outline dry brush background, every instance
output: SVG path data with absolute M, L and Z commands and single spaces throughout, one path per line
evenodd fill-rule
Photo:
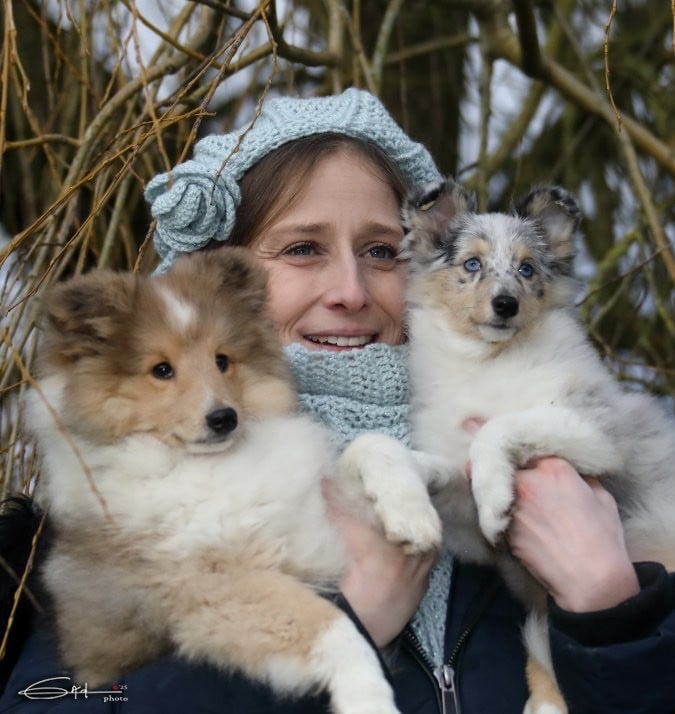
M 673 309 L 675 210 L 675 50 L 673 39 L 675 0 L 552 2 L 475 0 L 310 0 L 303 2 L 200 0 L 2 0 L 0 75 L 0 297 L 0 463 L 2 491 L 28 487 L 36 466 L 33 449 L 21 430 L 21 394 L 29 381 L 35 341 L 36 297 L 47 284 L 95 266 L 150 271 L 154 259 L 148 237 L 152 225 L 142 194 L 147 179 L 189 156 L 195 139 L 206 132 L 228 130 L 250 117 L 267 96 L 279 93 L 326 94 L 357 84 L 378 93 L 408 132 L 429 147 L 442 169 L 475 189 L 483 206 L 503 208 L 537 182 L 558 182 L 579 195 L 585 215 L 582 269 L 587 282 L 578 302 L 590 335 L 619 377 L 634 386 L 672 397 L 675 384 L 675 317 Z

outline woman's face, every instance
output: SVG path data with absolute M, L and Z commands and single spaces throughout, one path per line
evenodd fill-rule
M 252 243 L 252 249 L 268 270 L 269 311 L 279 330 L 283 344 L 300 343 L 309 349 L 338 351 L 360 347 L 373 342 L 396 344 L 402 342 L 404 266 L 395 260 L 403 236 L 396 194 L 369 162 L 353 151 L 341 150 L 322 159 L 312 171 L 304 187 L 288 208 L 280 213 Z

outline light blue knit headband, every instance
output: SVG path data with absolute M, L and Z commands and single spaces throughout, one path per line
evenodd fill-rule
M 338 133 L 375 143 L 397 164 L 411 185 L 439 180 L 440 175 L 429 152 L 420 144 L 409 139 L 375 96 L 365 91 L 352 88 L 339 95 L 319 98 L 276 98 L 266 102 L 260 115 L 247 133 L 245 128 L 228 134 L 208 136 L 196 143 L 192 159 L 180 164 L 169 172 L 155 176 L 147 185 L 145 195 L 157 224 L 154 236 L 155 247 L 162 260 L 157 272 L 165 272 L 180 253 L 193 251 L 205 246 L 213 239 L 224 241 L 230 236 L 241 197 L 238 183 L 246 171 L 273 150 L 295 139 L 322 133 Z

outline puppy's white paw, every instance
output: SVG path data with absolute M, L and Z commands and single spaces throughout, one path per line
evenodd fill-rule
M 534 703 L 531 697 L 527 702 L 522 714 L 567 714 L 567 708 L 561 708 L 558 704 L 551 702 L 542 702 Z
M 423 462 L 415 453 L 393 438 L 380 433 L 365 433 L 356 438 L 342 454 L 338 464 L 338 478 L 344 492 L 349 491 L 351 500 L 358 502 L 360 494 L 367 498 L 373 511 L 390 542 L 401 544 L 407 553 L 425 553 L 439 548 L 442 540 L 442 528 L 440 518 L 428 494 L 422 472 L 436 463 L 431 460 Z
M 485 537 L 492 545 L 496 544 L 500 537 L 508 528 L 511 518 L 510 512 L 514 499 L 513 467 L 508 461 L 497 458 L 490 458 L 486 454 L 474 455 L 472 446 L 472 462 L 471 481 L 472 489 L 478 512 L 480 527 Z
M 381 674 L 373 672 L 369 672 L 367 667 L 365 674 L 351 676 L 351 687 L 346 680 L 339 682 L 335 681 L 331 690 L 331 710 L 337 714 L 400 714 L 394 703 L 391 690 Z
M 406 494 L 405 489 L 400 489 L 398 494 L 391 494 L 395 497 L 378 498 L 374 503 L 374 509 L 379 518 L 387 538 L 390 542 L 400 544 L 405 552 L 409 554 L 415 554 L 426 553 L 440 549 L 442 538 L 442 527 L 440 518 L 425 491 L 420 493 L 410 488 Z
M 393 692 L 383 674 L 376 655 L 346 616 L 341 615 L 336 621 L 327 627 L 319 637 L 310 654 L 310 664 L 316 681 L 323 681 L 327 687 L 331 700 L 331 710 L 337 714 L 400 714 L 394 703 Z

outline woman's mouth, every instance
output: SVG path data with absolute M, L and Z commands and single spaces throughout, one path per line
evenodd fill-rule
M 362 347 L 374 341 L 377 335 L 372 335 L 350 336 L 324 335 L 305 335 L 305 339 L 315 344 L 331 347 Z

